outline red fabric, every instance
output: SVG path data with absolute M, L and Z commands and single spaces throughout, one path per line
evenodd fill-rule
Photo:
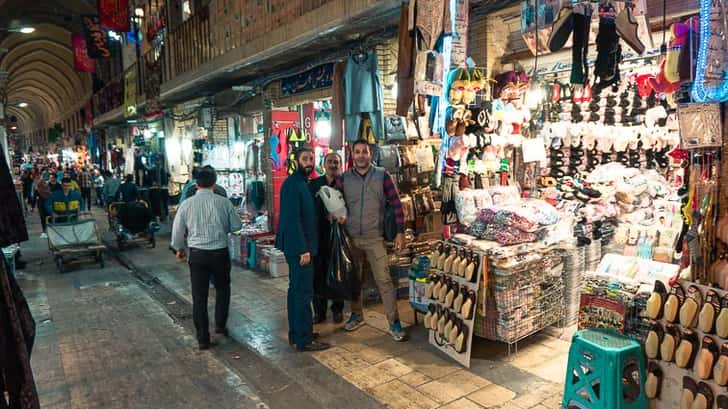
M 96 71 L 96 60 L 89 58 L 85 36 L 78 33 L 72 33 L 72 44 L 74 59 L 74 67 L 76 71 L 83 72 L 90 72 L 92 73 Z
M 105 29 L 121 32 L 126 32 L 130 31 L 130 24 L 128 0 L 98 0 L 98 10 L 101 24 Z

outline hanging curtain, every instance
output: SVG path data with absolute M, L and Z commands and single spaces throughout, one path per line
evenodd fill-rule
M 5 155 L 0 154 L 0 201 L 3 205 L 0 208 L 0 247 L 5 247 L 28 240 L 28 236 L 23 213 L 15 188 L 8 163 Z M 2 144 L 0 146 L 0 152 L 4 152 Z
M 9 269 L 4 259 L 0 263 L 0 409 L 39 409 L 40 407 L 30 362 L 30 355 L 35 336 L 35 324 L 24 296 L 13 275 L 9 273 Z M 10 400 L 6 402 L 6 392 Z

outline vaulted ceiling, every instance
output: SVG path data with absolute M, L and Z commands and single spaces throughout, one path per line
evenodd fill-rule
M 7 115 L 17 117 L 20 131 L 24 133 L 48 127 L 75 112 L 90 97 L 92 90 L 91 79 L 88 74 L 74 71 L 71 33 L 81 31 L 80 15 L 95 13 L 95 0 L 0 0 L 0 95 L 5 97 Z M 8 32 L 7 28 L 16 28 L 26 26 L 35 27 L 35 32 L 28 34 Z M 26 103 L 25 108 L 17 105 L 22 102 Z

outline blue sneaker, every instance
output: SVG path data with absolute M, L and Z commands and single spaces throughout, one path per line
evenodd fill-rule
M 344 330 L 349 332 L 354 331 L 362 326 L 364 323 L 363 316 L 362 318 L 359 314 L 353 313 L 351 313 L 351 314 L 344 326 Z
M 398 342 L 402 342 L 407 340 L 407 334 L 402 328 L 400 321 L 398 321 L 400 320 L 396 321 L 390 325 L 390 333 L 395 341 Z

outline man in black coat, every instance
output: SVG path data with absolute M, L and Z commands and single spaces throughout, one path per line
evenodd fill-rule
M 329 348 L 328 344 L 316 341 L 313 331 L 311 304 L 313 297 L 313 271 L 312 262 L 318 251 L 317 212 L 314 201 L 308 186 L 308 179 L 314 168 L 314 151 L 310 148 L 305 147 L 297 150 L 295 156 L 296 171 L 285 180 L 281 188 L 280 199 L 280 216 L 275 243 L 275 247 L 283 252 L 289 268 L 289 283 L 287 303 L 288 308 L 289 342 L 295 345 L 298 351 L 317 351 Z
M 331 218 L 322 200 L 316 196 L 316 203 L 318 215 L 318 234 L 319 250 L 318 254 L 314 259 L 314 324 L 322 323 L 326 320 L 328 301 L 332 300 L 331 309 L 334 323 L 342 323 L 343 315 L 344 300 L 338 298 L 330 289 L 327 284 L 327 278 L 330 259 L 330 252 Z M 325 175 L 313 180 L 308 185 L 315 196 L 323 186 L 335 187 L 336 178 L 341 174 L 342 160 L 338 153 L 332 152 L 325 156 L 324 161 Z

